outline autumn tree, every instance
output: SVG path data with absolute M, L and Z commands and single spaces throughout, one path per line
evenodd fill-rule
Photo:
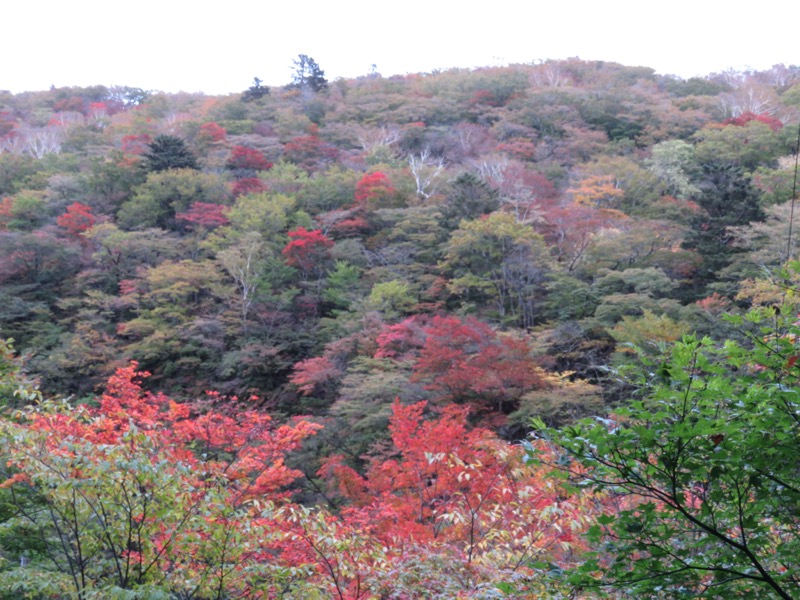
M 625 215 L 617 211 L 588 206 L 573 202 L 567 205 L 551 207 L 542 213 L 542 221 L 537 224 L 537 228 L 543 235 L 550 248 L 552 254 L 557 263 L 568 272 L 573 272 L 586 257 L 587 252 L 598 235 L 602 230 L 614 226 L 617 222 L 625 219 Z
M 489 409 L 506 414 L 515 409 L 522 394 L 542 384 L 542 372 L 530 355 L 530 350 L 524 338 L 500 335 L 485 324 L 473 319 L 463 319 L 436 316 L 422 330 L 424 341 L 413 366 L 414 379 L 425 382 L 426 388 L 432 391 L 441 400 L 475 404 L 481 410 Z M 388 340 L 378 340 L 386 345 Z
M 118 224 L 125 230 L 139 230 L 149 227 L 159 227 L 165 229 L 176 229 L 176 214 L 187 212 L 194 203 L 213 204 L 223 204 L 229 196 L 228 188 L 224 181 L 217 175 L 186 168 L 175 168 L 157 172 L 149 173 L 146 180 L 134 189 L 132 197 L 121 205 L 117 214 Z
M 314 275 L 321 276 L 325 268 L 325 264 L 329 259 L 329 250 L 333 245 L 333 241 L 328 238 L 319 230 L 308 230 L 303 227 L 299 227 L 287 233 L 291 241 L 283 248 L 282 253 L 286 259 L 287 264 L 298 269 L 305 280 Z
M 318 428 L 307 423 L 277 427 L 267 417 L 243 406 L 240 411 L 220 412 L 216 408 L 200 413 L 161 394 L 145 393 L 140 380 L 147 376 L 133 364 L 115 373 L 95 408 L 78 408 L 50 402 L 25 412 L 17 422 L 0 422 L 0 436 L 5 440 L 3 453 L 2 488 L 12 493 L 3 497 L 16 511 L 4 520 L 4 528 L 17 532 L 32 531 L 39 541 L 14 558 L 18 565 L 2 573 L 5 589 L 63 597 L 112 597 L 126 590 L 137 595 L 201 595 L 208 598 L 248 593 L 293 581 L 293 564 L 285 563 L 280 567 L 263 560 L 263 550 L 281 538 L 273 506 L 285 498 L 280 489 L 299 475 L 284 465 L 284 456 Z
M 397 193 L 386 174 L 379 171 L 375 171 L 364 175 L 356 184 L 354 197 L 356 206 L 368 208 L 372 209 L 389 207 L 392 203 L 392 197 Z
M 75 202 L 67 207 L 66 213 L 58 217 L 57 222 L 58 226 L 63 228 L 71 237 L 78 237 L 93 226 L 95 222 L 95 218 L 91 211 L 90 207 L 79 202 Z
M 287 142 L 284 147 L 285 158 L 291 162 L 296 164 L 308 171 L 311 172 L 323 165 L 331 163 L 338 155 L 338 149 L 323 141 L 317 134 L 312 135 L 296 136 Z
M 624 193 L 615 183 L 612 176 L 593 176 L 587 177 L 578 182 L 577 186 L 569 189 L 568 192 L 572 194 L 574 202 L 579 205 L 595 207 L 596 208 L 618 208 L 621 199 Z
M 250 173 L 256 171 L 261 171 L 270 169 L 273 165 L 266 158 L 263 153 L 255 149 L 244 146 L 236 146 L 232 148 L 231 153 L 226 163 L 226 167 L 237 173 Z
M 494 573 L 535 587 L 534 580 L 540 577 L 532 565 L 550 560 L 566 566 L 581 549 L 579 534 L 589 523 L 589 512 L 579 497 L 560 497 L 555 489 L 542 483 L 543 470 L 524 466 L 519 448 L 502 443 L 486 429 L 468 427 L 464 407 L 448 406 L 436 417 L 428 417 L 425 402 L 405 406 L 395 401 L 389 426 L 392 448 L 391 457 L 375 457 L 363 477 L 343 464 L 340 457 L 333 457 L 321 470 L 337 487 L 337 492 L 353 503 L 343 513 L 346 521 L 356 523 L 387 546 L 390 564 L 401 564 L 412 557 L 407 553 L 413 547 L 425 554 L 431 552 L 449 557 L 451 577 L 460 565 L 475 568 L 476 582 L 457 584 L 447 577 L 448 567 L 424 566 L 419 574 L 428 573 L 429 581 L 415 581 L 402 575 L 384 584 L 384 589 L 398 592 L 416 588 L 423 595 L 433 590 L 430 586 L 443 585 L 454 593 L 472 593 L 480 588 L 479 581 L 490 582 Z
M 212 144 L 223 142 L 227 136 L 226 130 L 218 124 L 214 122 L 206 122 L 201 125 L 194 139 L 195 143 L 201 147 L 205 147 Z
M 175 217 L 177 221 L 185 222 L 191 227 L 211 229 L 218 226 L 225 225 L 229 222 L 225 214 L 230 208 L 220 204 L 201 202 L 194 202 L 186 212 L 176 213 Z

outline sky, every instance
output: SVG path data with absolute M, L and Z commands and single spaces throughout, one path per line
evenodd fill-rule
M 726 70 L 765 69 L 777 63 L 800 64 L 800 2 L 793 0 L 769 7 L 722 0 L 470 0 L 396 0 L 392 2 L 352 0 L 140 0 L 125 3 L 112 0 L 10 0 L 3 9 L 2 58 L 0 62 L 0 88 L 16 93 L 66 86 L 117 85 L 169 92 L 237 93 L 249 87 L 256 76 L 272 87 L 291 82 L 292 62 L 300 53 L 314 58 L 330 80 L 367 75 L 373 67 L 384 76 L 457 68 L 471 68 L 575 57 L 651 67 L 658 73 L 688 78 Z

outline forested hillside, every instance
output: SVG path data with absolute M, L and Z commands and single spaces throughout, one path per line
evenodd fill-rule
M 765 72 L 726 72 L 688 80 L 656 75 L 652 69 L 578 60 L 327 82 L 317 61 L 301 55 L 293 82 L 283 88 L 251 87 L 223 97 L 98 86 L 0 95 L 0 341 L 0 400 L 5 417 L 0 512 L 0 598 L 559 598 L 632 593 L 636 597 L 800 596 L 797 515 L 772 506 L 800 506 L 800 485 L 790 456 L 796 447 L 794 302 L 797 223 L 792 226 L 800 116 L 800 67 L 778 65 Z M 681 546 L 686 519 L 698 536 Z M 703 467 L 719 460 L 714 486 Z M 762 405 L 775 401 L 783 421 Z M 763 431 L 785 432 L 772 444 Z M 626 552 L 600 551 L 613 542 Z

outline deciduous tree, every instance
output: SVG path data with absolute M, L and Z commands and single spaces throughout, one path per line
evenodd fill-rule
M 584 585 L 610 585 L 636 596 L 751 597 L 766 595 L 789 599 L 800 594 L 798 554 L 798 510 L 800 494 L 795 458 L 800 437 L 795 393 L 798 383 L 796 306 L 784 306 L 780 314 L 772 308 L 753 311 L 746 318 L 762 328 L 744 345 L 729 340 L 721 347 L 706 339 L 687 338 L 671 348 L 668 355 L 651 363 L 643 374 L 644 400 L 636 400 L 606 418 L 589 419 L 572 428 L 547 433 L 563 451 L 565 472 L 582 488 L 611 491 L 623 501 L 590 529 L 590 539 L 605 546 L 573 579 Z
M 58 217 L 57 224 L 67 231 L 68 235 L 74 237 L 78 237 L 93 226 L 95 222 L 95 218 L 91 211 L 90 207 L 79 202 L 75 202 L 67 207 L 66 213 Z
M 161 595 L 216 597 L 260 594 L 275 585 L 283 586 L 292 581 L 294 564 L 264 561 L 264 555 L 283 535 L 275 523 L 273 503 L 283 501 L 282 488 L 299 474 L 283 465 L 285 454 L 318 429 L 311 423 L 275 427 L 267 416 L 247 409 L 228 413 L 211 410 L 201 414 L 160 394 L 145 393 L 141 388 L 142 374 L 134 363 L 113 375 L 96 408 L 77 408 L 51 403 L 26 411 L 18 422 L 3 421 L 0 426 L 3 448 L 2 487 L 12 492 L 8 499 L 17 512 L 3 524 L 17 531 L 31 530 L 41 541 L 27 550 L 29 565 L 3 570 L 4 587 L 26 593 L 65 597 L 114 597 L 124 593 L 154 597 Z

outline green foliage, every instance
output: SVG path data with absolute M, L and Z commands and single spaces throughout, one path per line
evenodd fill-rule
M 367 303 L 369 307 L 381 312 L 387 320 L 406 315 L 410 313 L 417 300 L 407 281 L 396 280 L 386 282 L 376 283 L 373 287 L 367 299 Z
M 14 195 L 11 199 L 12 203 L 7 227 L 12 230 L 23 231 L 31 231 L 43 225 L 49 215 L 45 192 L 34 190 L 24 190 Z
M 15 353 L 12 339 L 0 340 L 0 418 L 3 418 L 9 409 L 14 409 L 25 404 L 38 400 L 40 395 L 34 383 L 25 376 L 21 359 Z M 0 524 L 3 520 L 2 507 L 0 509 Z
M 697 141 L 695 148 L 697 159 L 701 164 L 714 161 L 731 163 L 741 167 L 747 171 L 751 171 L 762 164 L 770 164 L 781 156 L 789 153 L 789 141 L 786 136 L 789 128 L 776 132 L 768 124 L 753 120 L 741 126 L 706 127 L 693 136 Z
M 761 166 L 754 171 L 753 176 L 753 184 L 758 189 L 761 194 L 761 203 L 766 206 L 777 204 L 782 204 L 788 201 L 792 198 L 792 192 L 795 186 L 794 175 L 794 159 L 790 156 L 779 159 L 779 168 L 775 169 Z
M 196 159 L 191 153 L 183 139 L 176 136 L 166 135 L 158 135 L 149 145 L 149 150 L 142 156 L 145 160 L 142 167 L 148 172 L 160 172 L 171 169 L 198 169 Z
M 526 392 L 521 398 L 519 408 L 509 415 L 509 425 L 525 432 L 529 431 L 531 421 L 535 418 L 540 419 L 550 426 L 556 427 L 566 425 L 586 416 L 600 412 L 603 407 L 602 393 L 600 387 L 579 379 L 571 381 L 565 376 L 551 377 L 541 389 Z
M 591 539 L 598 544 L 596 556 L 570 578 L 581 586 L 609 585 L 638 597 L 731 597 L 754 598 L 770 595 L 789 599 L 800 594 L 798 518 L 800 511 L 800 486 L 796 465 L 800 436 L 797 354 L 798 325 L 795 320 L 796 305 L 786 306 L 779 313 L 772 309 L 755 311 L 733 321 L 741 326 L 748 322 L 760 329 L 745 345 L 730 341 L 720 346 L 707 339 L 686 338 L 673 346 L 668 356 L 648 361 L 640 385 L 644 386 L 645 397 L 617 410 L 609 419 L 590 419 L 560 431 L 549 429 L 541 434 L 552 439 L 563 451 L 561 467 L 575 486 L 615 496 L 617 505 L 590 530 Z
M 546 318 L 561 321 L 586 318 L 593 315 L 600 301 L 600 297 L 592 287 L 587 283 L 563 273 L 553 273 L 551 277 L 546 284 L 547 288 L 547 297 L 544 304 Z
M 715 96 L 730 89 L 728 85 L 718 81 L 714 81 L 708 78 L 694 77 L 685 80 L 677 78 L 666 77 L 661 81 L 661 85 L 669 92 L 679 97 L 696 96 Z
M 227 204 L 230 194 L 224 181 L 216 174 L 200 172 L 190 168 L 172 168 L 164 171 L 150 173 L 145 181 L 133 190 L 133 196 L 122 204 L 117 214 L 118 224 L 124 230 L 140 230 L 151 227 L 159 227 L 163 229 L 174 229 L 178 226 L 175 221 L 175 213 L 184 212 L 195 202 Z
M 270 91 L 269 87 L 261 85 L 262 80 L 255 76 L 253 84 L 246 91 L 241 94 L 241 102 L 253 102 L 269 95 Z
M 456 229 L 462 220 L 472 220 L 488 214 L 498 209 L 500 205 L 497 192 L 489 187 L 486 183 L 471 173 L 462 173 L 453 182 L 444 202 L 440 206 L 444 226 L 450 230 Z
M 648 268 L 630 268 L 619 271 L 606 271 L 595 282 L 595 287 L 598 293 L 603 296 L 618 293 L 639 293 L 654 297 L 664 297 L 675 287 L 675 284 L 661 269 L 650 267 Z
M 358 283 L 361 276 L 361 269 L 357 266 L 349 263 L 343 260 L 336 260 L 334 267 L 328 275 L 328 279 L 326 287 L 323 293 L 323 297 L 326 301 L 331 303 L 338 309 L 348 309 L 360 295 L 358 292 Z
M 681 199 L 690 199 L 699 194 L 699 190 L 692 180 L 698 169 L 695 159 L 695 151 L 692 145 L 682 140 L 668 140 L 655 145 L 652 149 L 652 156 L 649 162 L 649 167 L 662 183 L 665 193 Z
M 539 296 L 542 282 L 546 280 L 550 265 L 549 254 L 541 236 L 528 226 L 517 222 L 511 214 L 496 212 L 483 219 L 462 222 L 458 230 L 453 233 L 448 244 L 443 267 L 453 275 L 449 287 L 452 292 L 472 301 L 492 303 L 500 319 L 514 321 L 524 326 L 530 326 L 538 315 Z
M 300 54 L 293 62 L 294 71 L 292 83 L 286 88 L 303 90 L 307 89 L 315 92 L 319 92 L 327 88 L 328 83 L 324 76 L 324 72 L 314 59 L 304 54 Z
M 5 196 L 19 191 L 24 188 L 29 187 L 29 180 L 39 172 L 44 170 L 44 165 L 32 156 L 15 154 L 8 152 L 0 152 L 0 196 Z
M 697 182 L 702 194 L 696 199 L 701 209 L 690 220 L 690 230 L 684 239 L 683 247 L 695 251 L 703 257 L 703 265 L 698 277 L 699 282 L 709 282 L 716 279 L 720 270 L 729 264 L 733 254 L 742 250 L 733 245 L 732 227 L 745 225 L 757 221 L 763 221 L 765 217 L 751 183 L 740 168 L 726 163 L 713 162 L 704 164 L 702 178 Z
M 311 178 L 297 191 L 296 195 L 298 206 L 310 214 L 314 215 L 324 211 L 339 209 L 352 203 L 356 182 L 360 175 L 352 170 L 343 168 L 337 165 L 322 172 L 318 172 Z
M 643 352 L 650 354 L 656 354 L 665 343 L 671 343 L 680 340 L 688 331 L 688 325 L 676 321 L 665 314 L 657 315 L 649 310 L 645 309 L 640 317 L 624 316 L 609 332 L 619 344 L 629 346 L 622 351 L 631 351 L 630 346 L 641 348 Z

